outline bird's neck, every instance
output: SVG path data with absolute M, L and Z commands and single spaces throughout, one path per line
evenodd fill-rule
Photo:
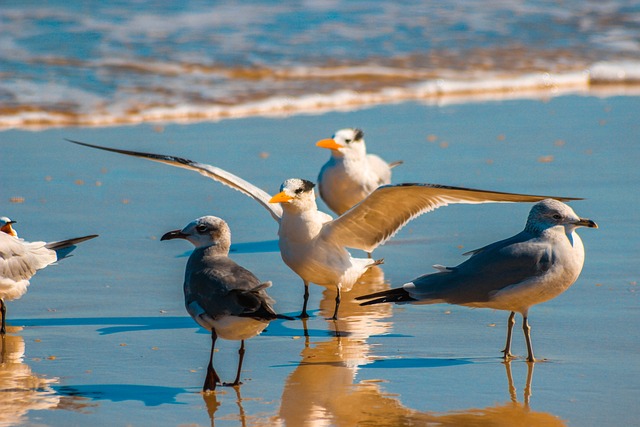
M 281 238 L 284 237 L 288 240 L 297 242 L 308 241 L 316 237 L 322 228 L 323 222 L 318 216 L 319 212 L 316 210 L 311 210 L 307 210 L 294 212 L 284 210 L 282 220 L 280 224 L 279 234 Z
M 198 248 L 193 252 L 200 252 L 204 256 L 227 256 L 229 252 L 230 246 L 227 244 L 222 243 L 218 243 L 212 245 Z

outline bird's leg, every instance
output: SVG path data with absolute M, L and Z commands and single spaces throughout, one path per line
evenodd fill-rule
M 505 366 L 508 382 L 509 392 L 511 399 L 512 403 L 517 403 L 517 396 L 516 389 L 514 384 L 513 379 L 511 368 L 511 361 L 506 359 L 503 363 Z
M 302 311 L 299 317 L 303 319 L 309 318 L 309 315 L 307 313 L 307 307 L 309 296 L 309 282 L 305 280 L 303 281 L 305 286 L 304 295 L 303 306 Z
M 335 307 L 333 315 L 330 320 L 338 320 L 338 312 L 341 300 L 341 287 L 339 284 L 337 287 L 336 285 L 336 290 L 337 294 L 335 300 Z
M 203 392 L 211 391 L 215 390 L 217 383 L 221 382 L 220 379 L 213 366 L 213 358 L 215 343 L 217 339 L 217 335 L 214 329 L 212 327 L 211 333 L 211 337 L 212 341 L 211 346 L 210 357 L 205 380 L 203 388 Z
M 237 374 L 234 382 L 232 383 L 224 383 L 224 386 L 237 386 L 241 384 L 240 379 L 242 365 L 245 352 L 244 344 L 244 340 L 241 340 L 241 344 L 240 348 L 238 352 L 239 356 L 239 361 L 238 365 Z
M 0 313 L 2 317 L 1 321 L 0 334 L 5 336 L 6 332 L 6 306 L 4 300 L 0 298 Z
M 303 329 L 303 333 L 306 339 L 310 338 L 309 337 L 308 324 L 307 326 L 308 319 L 306 318 L 302 318 Z
M 528 369 L 526 383 L 524 390 L 524 403 L 525 407 L 529 408 L 529 404 L 531 395 L 531 387 L 532 379 L 533 375 L 534 363 L 527 363 L 528 367 Z
M 531 340 L 530 333 L 530 329 L 531 329 L 528 323 L 528 319 L 526 315 L 523 315 L 523 325 L 522 325 L 524 333 L 527 346 L 528 353 L 527 362 L 535 362 L 535 358 L 534 358 Z
M 513 356 L 511 353 L 512 331 L 515 324 L 515 312 L 512 311 L 508 319 L 507 332 L 507 337 L 506 344 L 504 350 L 502 350 L 503 354 L 503 359 L 506 361 L 510 360 Z

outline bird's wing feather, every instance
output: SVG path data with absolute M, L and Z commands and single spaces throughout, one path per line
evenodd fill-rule
M 408 184 L 388 185 L 379 187 L 364 200 L 336 219 L 326 224 L 322 232 L 325 239 L 336 241 L 345 246 L 364 250 L 370 252 L 385 242 L 401 229 L 410 220 L 422 214 L 453 203 L 475 204 L 493 202 L 535 202 L 548 198 L 554 198 L 562 201 L 575 200 L 581 200 L 576 198 L 530 195 L 489 191 L 432 184 Z
M 550 245 L 546 242 L 532 239 L 530 233 L 522 232 L 512 237 L 487 246 L 466 261 L 456 267 L 446 271 L 423 275 L 402 286 L 413 298 L 426 302 L 430 300 L 443 301 L 454 304 L 488 301 L 495 293 L 508 287 L 519 284 L 529 279 L 542 275 L 550 268 L 552 260 L 552 251 Z
M 27 280 L 33 276 L 37 270 L 41 269 L 55 262 L 57 258 L 55 251 L 48 249 L 45 242 L 28 242 L 0 232 L 0 277 L 2 277 L 16 281 L 21 280 Z
M 229 172 L 214 166 L 197 162 L 184 158 L 174 156 L 157 154 L 140 152 L 111 148 L 70 140 L 67 141 L 84 146 L 146 159 L 157 162 L 197 172 L 204 176 L 212 179 L 238 191 L 252 198 L 262 205 L 271 215 L 275 220 L 279 222 L 282 215 L 282 209 L 280 205 L 269 203 L 271 196 L 260 188 Z
M 227 257 L 216 256 L 192 260 L 188 263 L 187 271 L 191 273 L 186 277 L 188 281 L 187 292 L 187 305 L 196 300 L 210 317 L 215 318 L 225 315 L 231 315 L 256 318 L 260 319 L 275 318 L 271 305 L 273 301 L 266 293 L 265 289 L 270 286 L 270 282 L 262 283 L 253 273 L 239 265 Z

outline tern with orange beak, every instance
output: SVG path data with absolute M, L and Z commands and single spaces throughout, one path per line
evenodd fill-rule
M 319 147 L 331 150 L 331 156 L 321 169 L 318 178 L 318 185 L 319 195 L 329 208 L 338 215 L 342 214 L 365 198 L 379 186 L 391 183 L 392 168 L 402 163 L 402 161 L 388 163 L 375 154 L 367 154 L 363 130 L 348 128 L 337 131 L 332 138 L 320 140 L 315 144 Z
M 6 301 L 18 299 L 25 294 L 30 283 L 29 280 L 36 272 L 68 256 L 76 247 L 78 243 L 97 237 L 97 235 L 92 235 L 54 242 L 29 242 L 17 237 L 17 233 L 10 225 L 17 223 L 6 217 L 1 217 L 0 222 L 0 309 L 1 320 L 0 334 L 4 335 L 6 331 Z
M 359 203 L 336 219 L 318 210 L 315 199 L 314 184 L 309 181 L 295 178 L 284 181 L 278 194 L 273 197 L 256 186 L 223 169 L 180 157 L 110 148 L 69 140 L 73 143 L 89 147 L 146 159 L 194 171 L 239 191 L 260 203 L 279 224 L 279 245 L 282 259 L 303 281 L 305 287 L 303 308 L 300 317 L 307 317 L 308 288 L 310 283 L 336 288 L 335 310 L 331 319 L 337 319 L 341 292 L 350 290 L 367 269 L 381 262 L 370 259 L 352 257 L 347 248 L 360 249 L 369 253 L 389 239 L 411 220 L 422 214 L 450 204 L 458 203 L 473 204 L 492 202 L 536 202 L 550 197 L 490 191 L 422 183 L 411 183 L 381 186 Z M 563 200 L 580 200 L 574 198 L 554 197 Z

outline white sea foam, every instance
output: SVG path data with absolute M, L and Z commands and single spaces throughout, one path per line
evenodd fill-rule
M 105 108 L 104 100 L 76 89 L 77 99 L 84 99 L 79 113 L 40 111 L 26 110 L 0 115 L 0 128 L 35 128 L 76 125 L 87 126 L 104 126 L 150 122 L 181 122 L 210 121 L 257 116 L 284 116 L 298 114 L 318 114 L 330 111 L 349 111 L 376 105 L 412 101 L 426 102 L 432 104 L 444 104 L 526 98 L 547 98 L 569 93 L 589 93 L 600 96 L 629 94 L 636 95 L 640 92 L 640 63 L 630 62 L 605 63 L 601 61 L 583 72 L 553 73 L 530 73 L 522 75 L 506 76 L 493 73 L 471 79 L 434 79 L 397 86 L 383 86 L 376 90 L 362 91 L 344 89 L 323 93 L 312 93 L 293 96 L 271 96 L 266 98 L 230 103 L 173 101 L 163 104 L 163 95 L 146 94 L 136 97 L 134 105 L 130 97 L 119 97 Z M 38 87 L 25 82 L 23 87 L 26 98 L 38 99 L 37 94 L 46 89 L 48 100 L 57 101 L 64 90 L 57 88 Z M 355 67 L 354 69 L 332 70 L 329 75 L 333 73 L 354 74 L 391 74 L 391 68 Z M 312 74 L 318 76 L 322 71 L 296 68 L 291 74 Z M 204 84 L 194 88 L 206 94 L 207 88 Z
M 630 61 L 621 61 L 617 62 L 600 62 L 592 65 L 589 71 L 591 84 L 606 83 L 616 83 L 627 84 L 640 83 L 640 62 Z

